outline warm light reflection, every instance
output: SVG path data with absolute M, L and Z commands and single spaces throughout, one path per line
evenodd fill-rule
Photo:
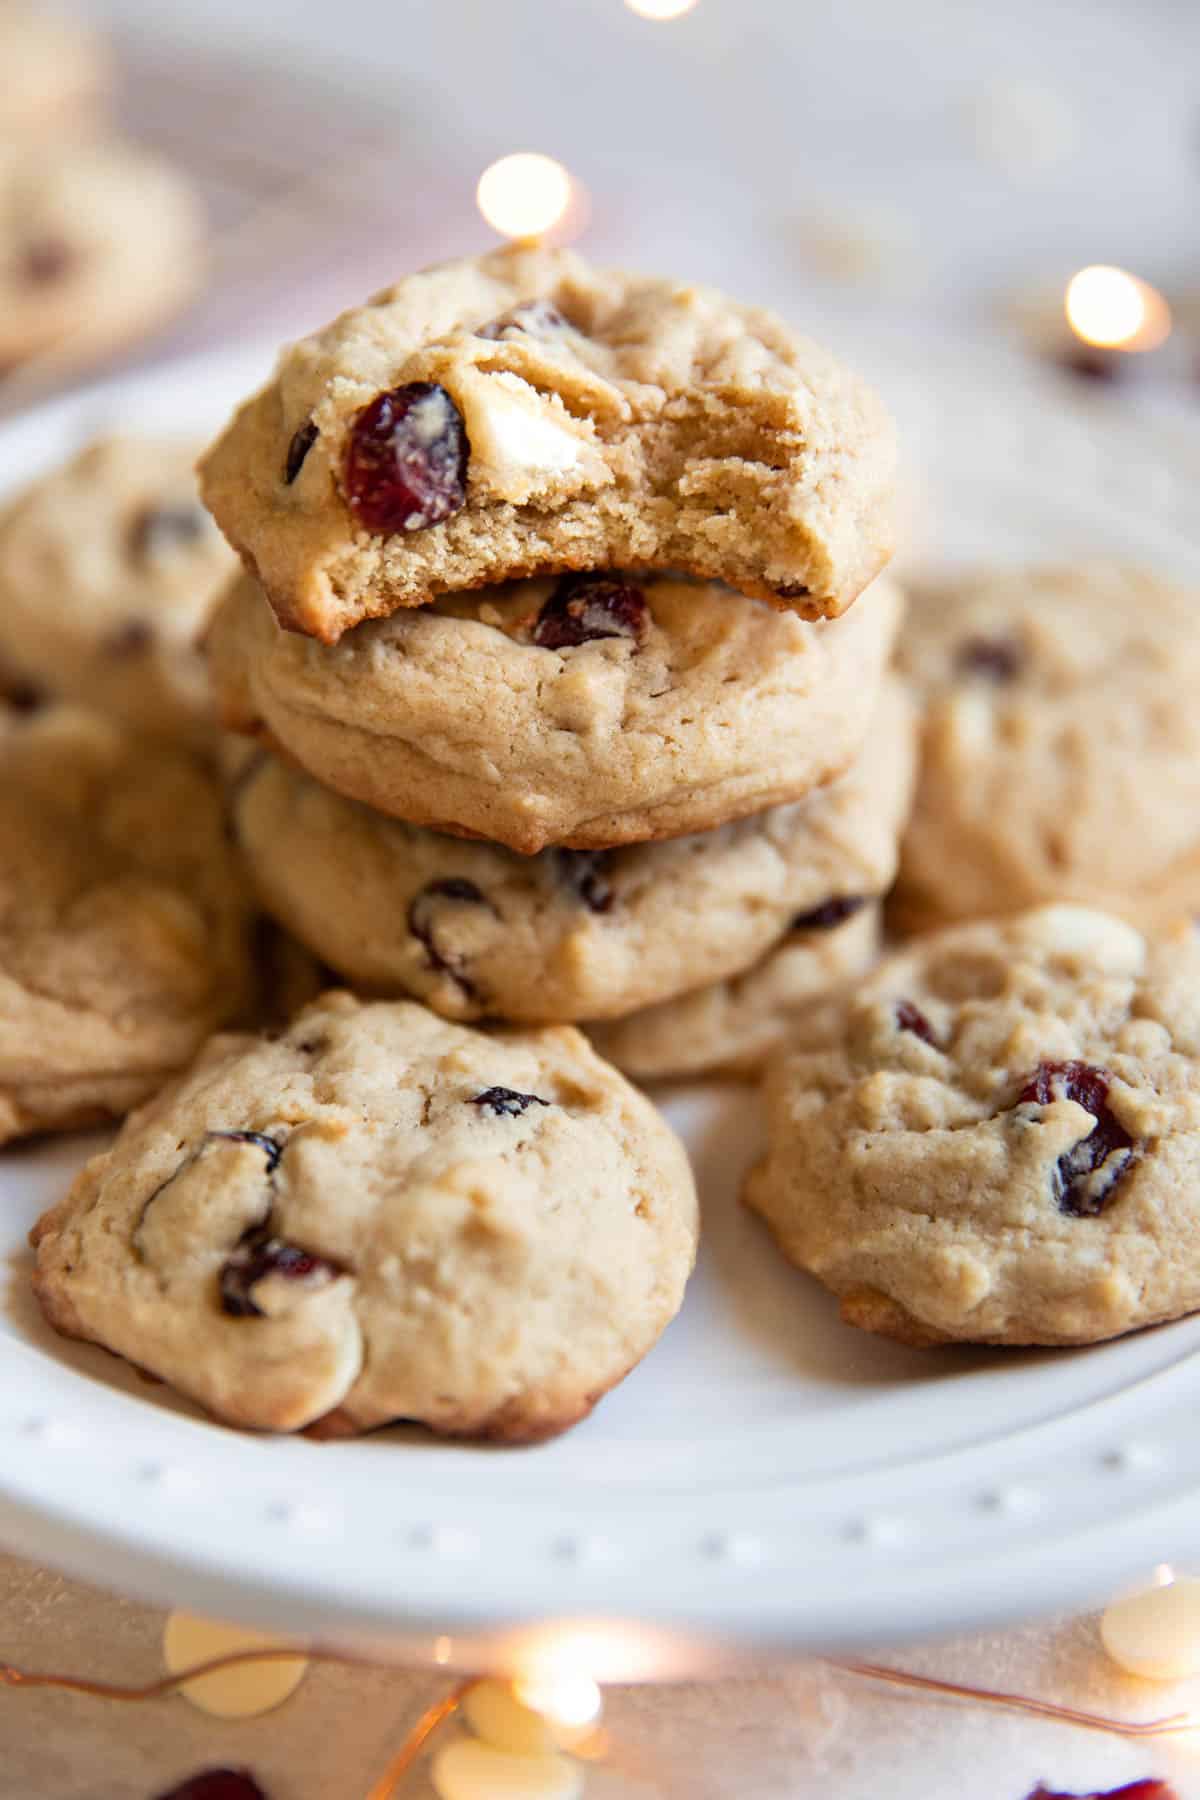
M 697 4 L 697 0 L 625 0 L 627 7 L 639 16 L 656 21 L 666 21 L 680 17 L 691 10 Z
M 1066 317 L 1074 333 L 1091 346 L 1141 352 L 1156 348 L 1163 343 L 1171 332 L 1171 315 L 1166 300 L 1153 287 L 1122 269 L 1105 265 L 1092 265 L 1077 272 L 1068 284 L 1065 299 Z
M 489 166 L 480 177 L 476 192 L 477 204 L 485 220 L 500 235 L 515 239 L 535 238 L 548 232 L 563 219 L 572 201 L 572 180 L 562 164 L 547 156 L 537 153 L 520 152 L 503 157 Z
M 514 1694 L 520 1703 L 556 1725 L 578 1730 L 592 1723 L 599 1717 L 602 1708 L 602 1697 L 598 1684 L 588 1675 L 565 1667 L 516 1680 L 513 1685 Z
M 1167 1586 L 1173 1584 L 1176 1578 L 1174 1568 L 1168 1563 L 1160 1563 L 1154 1570 L 1153 1582 L 1157 1586 Z

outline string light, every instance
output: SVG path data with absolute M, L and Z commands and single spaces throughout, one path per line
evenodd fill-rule
M 566 1670 L 518 1680 L 514 1684 L 514 1692 L 523 1705 L 556 1725 L 577 1730 L 594 1723 L 601 1714 L 602 1698 L 598 1684 L 587 1674 Z
M 1165 298 L 1146 282 L 1122 269 L 1106 265 L 1091 265 L 1077 272 L 1068 283 L 1065 296 L 1065 310 L 1068 324 L 1082 343 L 1099 348 L 1143 353 L 1161 346 L 1169 335 L 1172 327 L 1170 310 Z
M 519 152 L 501 158 L 484 170 L 477 184 L 476 197 L 479 210 L 488 224 L 500 235 L 513 239 L 537 238 L 544 235 L 562 222 L 572 202 L 572 180 L 564 166 L 552 158 L 535 152 Z
M 624 0 L 628 9 L 639 16 L 653 21 L 669 21 L 682 16 L 692 10 L 698 0 Z

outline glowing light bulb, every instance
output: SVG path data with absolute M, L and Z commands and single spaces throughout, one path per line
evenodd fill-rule
M 580 1729 L 593 1723 L 599 1716 L 602 1709 L 602 1697 L 597 1683 L 587 1674 L 569 1669 L 547 1670 L 513 1683 L 515 1696 L 521 1704 L 556 1725 L 572 1729 Z
M 563 219 L 572 201 L 572 179 L 563 165 L 550 157 L 538 153 L 520 152 L 506 156 L 491 164 L 479 178 L 476 193 L 478 207 L 487 223 L 500 235 L 515 239 L 538 237 L 548 232 Z
M 691 10 L 697 4 L 697 0 L 625 0 L 628 9 L 641 17 L 656 21 L 668 21 L 682 16 Z
M 1167 301 L 1152 287 L 1127 271 L 1108 265 L 1090 265 L 1072 276 L 1065 294 L 1065 311 L 1069 326 L 1084 343 L 1100 348 L 1140 352 L 1151 350 L 1162 344 L 1170 334 L 1172 323 Z

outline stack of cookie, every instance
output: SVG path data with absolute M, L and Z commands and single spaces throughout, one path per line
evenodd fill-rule
M 263 746 L 239 758 L 231 787 L 234 824 L 263 904 L 342 977 L 368 993 L 415 996 L 449 1019 L 592 1024 L 605 1054 L 642 1076 L 756 1065 L 812 991 L 866 967 L 876 950 L 880 896 L 890 885 L 912 778 L 912 723 L 905 697 L 884 682 L 903 603 L 877 572 L 889 554 L 894 452 L 890 425 L 872 394 L 828 356 L 768 316 L 706 290 L 597 272 L 571 253 L 515 249 L 417 274 L 284 353 L 274 380 L 243 407 L 201 465 L 204 498 L 248 569 L 219 608 L 208 645 L 223 720 Z

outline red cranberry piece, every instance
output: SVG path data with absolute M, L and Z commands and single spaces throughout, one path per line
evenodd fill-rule
M 474 998 L 477 993 L 476 985 L 463 973 L 462 960 L 456 953 L 443 951 L 435 940 L 436 914 L 442 901 L 461 905 L 484 906 L 496 917 L 500 916 L 491 902 L 474 883 L 464 878 L 452 877 L 429 883 L 414 896 L 408 907 L 407 922 L 410 933 L 424 946 L 430 968 L 449 974 L 467 997 Z
M 792 930 L 823 930 L 832 928 L 858 913 L 866 904 L 866 896 L 844 896 L 833 898 L 805 913 L 796 915 L 792 921 Z
M 615 898 L 609 879 L 612 857 L 609 851 L 577 851 L 566 849 L 555 849 L 554 854 L 559 875 L 591 911 L 601 914 L 608 912 L 612 906 Z
M 324 1286 L 341 1272 L 332 1262 L 271 1234 L 269 1225 L 249 1229 L 222 1267 L 218 1278 L 222 1311 L 233 1317 L 263 1317 L 262 1309 L 254 1302 L 252 1291 L 256 1284 L 269 1276 L 279 1276 L 315 1287 Z
M 289 444 L 285 460 L 284 483 L 289 486 L 295 481 L 301 470 L 309 452 L 318 435 L 318 429 L 310 419 L 295 432 Z
M 898 1028 L 912 1033 L 929 1045 L 936 1047 L 936 1038 L 932 1025 L 924 1013 L 913 1003 L 907 1000 L 901 1000 L 895 1004 L 895 1019 Z
M 551 1103 L 540 1097 L 497 1086 L 488 1089 L 473 1097 L 472 1104 L 481 1109 L 485 1109 L 499 1116 L 519 1117 L 533 1104 L 546 1107 Z
M 956 659 L 956 670 L 964 676 L 985 678 L 999 685 L 1011 682 L 1020 674 L 1024 661 L 1024 656 L 1021 646 L 1011 639 L 991 639 L 979 637 L 968 640 L 960 646 Z
M 796 582 L 782 584 L 774 590 L 777 596 L 784 599 L 794 599 L 810 596 L 811 590 L 806 584 Z
M 268 1796 L 247 1769 L 217 1768 L 200 1772 L 157 1797 L 157 1800 L 268 1800 Z
M 145 561 L 171 554 L 194 544 L 207 533 L 207 517 L 197 504 L 185 503 L 158 507 L 147 507 L 138 512 L 130 523 L 127 538 L 129 551 L 136 560 Z
M 345 486 L 349 504 L 359 522 L 372 531 L 384 533 L 409 532 L 429 527 L 458 513 L 466 503 L 466 474 L 470 447 L 463 419 L 448 391 L 437 383 L 415 382 L 381 394 L 358 413 L 352 426 L 345 468 Z
M 27 245 L 22 262 L 23 273 L 27 283 L 33 286 L 47 286 L 59 281 L 70 272 L 78 260 L 76 251 L 62 239 L 48 237 Z
M 539 337 L 551 336 L 568 328 L 568 322 L 553 304 L 543 298 L 522 303 L 477 329 L 474 335 L 487 340 L 498 341 L 524 335 Z
M 1025 1800 L 1181 1800 L 1177 1790 L 1170 1784 L 1158 1778 L 1144 1778 L 1111 1790 L 1095 1791 L 1089 1794 L 1074 1794 L 1058 1790 L 1050 1790 L 1041 1783 L 1027 1796 Z
M 1106 1070 L 1076 1061 L 1042 1064 L 1021 1091 L 1015 1104 L 1046 1105 L 1059 1098 L 1077 1102 L 1096 1122 L 1091 1132 L 1057 1160 L 1053 1176 L 1054 1198 L 1062 1211 L 1075 1216 L 1096 1216 L 1105 1210 L 1116 1188 L 1135 1162 L 1134 1141 L 1108 1109 L 1107 1100 L 1111 1078 Z
M 644 632 L 647 613 L 646 602 L 641 588 L 616 576 L 601 573 L 565 574 L 541 609 L 532 631 L 532 641 L 539 647 L 555 650 L 575 647 L 593 640 L 622 637 L 638 640 Z
M 286 1140 L 282 1141 L 265 1134 L 249 1130 L 234 1130 L 232 1131 L 211 1131 L 206 1134 L 206 1139 L 213 1139 L 251 1144 L 262 1150 L 267 1160 L 267 1174 L 273 1174 L 282 1156 Z

